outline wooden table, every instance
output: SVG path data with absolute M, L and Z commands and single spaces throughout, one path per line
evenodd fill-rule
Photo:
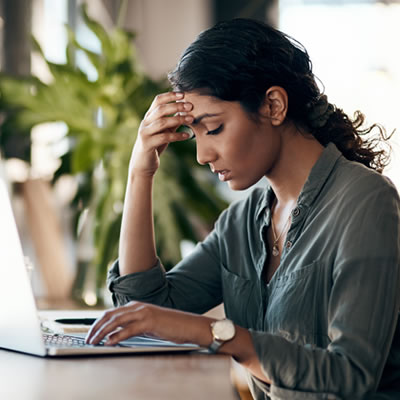
M 230 379 L 230 356 L 192 354 L 184 355 L 135 355 L 46 359 L 5 350 L 0 350 L 0 399 L 14 400 L 123 400 L 127 399 L 144 400 L 184 399 L 193 400 L 237 400 L 238 398 Z
M 230 356 L 199 354 L 175 354 L 104 356 L 58 358 L 44 358 L 0 349 L 0 400 L 123 400 L 127 399 L 138 400 L 181 400 L 238 400 L 239 398 L 230 377 L 231 361 Z M 40 310 L 40 316 L 47 319 L 79 317 L 97 317 L 102 314 L 102 310 L 67 310 Z

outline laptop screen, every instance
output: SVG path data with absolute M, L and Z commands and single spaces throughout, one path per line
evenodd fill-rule
M 45 354 L 40 325 L 37 315 L 35 301 L 31 287 L 29 277 L 25 265 L 23 253 L 6 184 L 4 179 L 0 178 L 0 347 L 39 354 Z

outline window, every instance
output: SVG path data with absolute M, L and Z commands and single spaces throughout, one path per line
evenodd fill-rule
M 392 2 L 358 1 L 316 1 L 280 0 L 280 29 L 300 41 L 307 49 L 313 62 L 314 72 L 323 83 L 329 100 L 340 107 L 351 116 L 358 109 L 365 113 L 368 124 L 379 122 L 391 133 L 396 127 L 400 127 L 400 119 L 398 111 L 398 94 L 400 90 L 400 54 L 394 39 L 400 37 L 400 4 Z M 385 171 L 400 191 L 400 132 L 396 132 L 390 142 L 393 150 L 392 161 Z

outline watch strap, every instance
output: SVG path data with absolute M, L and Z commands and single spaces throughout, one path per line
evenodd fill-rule
M 214 354 L 218 352 L 219 348 L 221 347 L 224 342 L 216 339 L 214 339 L 210 346 L 208 348 L 209 352 Z

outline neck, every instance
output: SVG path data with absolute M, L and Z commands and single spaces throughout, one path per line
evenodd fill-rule
M 283 209 L 288 208 L 292 209 L 295 205 L 299 195 L 309 175 L 312 168 L 323 152 L 323 147 L 312 135 L 304 135 L 291 125 L 282 130 L 282 142 L 280 153 L 276 163 L 266 176 L 276 196 L 276 207 Z

